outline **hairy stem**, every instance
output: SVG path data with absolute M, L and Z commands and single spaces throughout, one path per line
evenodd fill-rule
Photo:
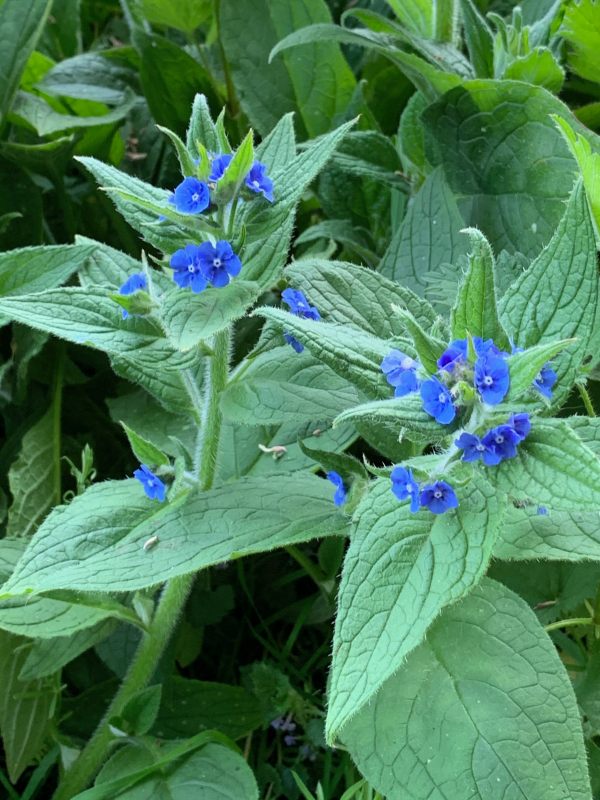
M 578 383 L 577 388 L 581 397 L 587 412 L 588 416 L 592 417 L 596 417 L 596 413 L 590 396 L 586 386 L 582 384 Z
M 96 731 L 72 767 L 65 775 L 52 800 L 70 800 L 91 782 L 105 760 L 113 739 L 109 726 L 110 719 L 120 715 L 131 698 L 151 681 L 157 665 L 175 629 L 194 581 L 195 574 L 176 577 L 165 584 L 152 621 L 140 644 L 121 686 L 111 703 Z M 219 406 L 220 394 L 226 384 L 228 372 L 229 346 L 229 330 L 216 334 L 207 371 L 202 422 L 199 432 L 197 450 L 198 461 L 197 471 L 201 490 L 207 490 L 212 486 L 221 430 L 221 416 Z M 193 393 L 192 402 L 196 405 L 197 394 Z

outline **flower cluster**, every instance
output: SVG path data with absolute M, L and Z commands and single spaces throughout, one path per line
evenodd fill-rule
M 531 427 L 530 419 L 527 413 L 512 414 L 507 423 L 489 429 L 481 438 L 473 433 L 463 432 L 455 442 L 456 446 L 463 451 L 462 460 L 466 462 L 473 462 L 481 460 L 485 466 L 497 466 L 501 461 L 512 458 L 517 455 L 517 447 L 529 434 Z
M 197 244 L 191 243 L 173 253 L 169 261 L 175 283 L 182 288 L 189 288 L 194 293 L 200 293 L 210 285 L 217 288 L 227 286 L 231 279 L 240 274 L 243 265 L 230 242 L 224 239 L 218 239 Z M 218 185 L 225 175 L 234 158 L 233 154 L 216 154 L 211 156 L 210 170 L 206 181 L 196 176 L 186 176 L 172 193 L 167 202 L 180 214 L 197 215 L 211 208 L 211 192 L 218 190 Z M 248 197 L 259 195 L 274 203 L 273 183 L 267 174 L 266 166 L 256 160 L 245 177 L 244 185 Z M 160 502 L 165 501 L 166 485 L 147 465 L 142 464 L 134 472 L 134 477 L 140 481 L 147 496 Z M 128 295 L 147 288 L 147 278 L 142 272 L 130 276 L 119 289 L 119 294 Z M 336 505 L 345 501 L 343 481 L 339 478 L 335 499 Z M 318 312 L 306 305 L 308 315 L 318 319 Z M 130 315 L 123 309 L 123 319 Z M 216 204 L 220 203 L 216 193 Z
M 421 508 L 426 508 L 435 514 L 443 513 L 450 509 L 458 507 L 458 499 L 454 490 L 448 483 L 442 480 L 433 483 L 420 486 L 414 478 L 411 470 L 402 466 L 397 466 L 391 471 L 392 493 L 401 501 L 410 499 L 410 509 L 414 514 Z
M 485 407 L 498 405 L 506 398 L 510 387 L 509 353 L 500 349 L 492 340 L 473 337 L 471 344 L 465 339 L 453 340 L 437 360 L 438 372 L 434 375 L 424 375 L 422 366 L 416 359 L 398 350 L 393 350 L 382 360 L 381 369 L 397 398 L 419 390 L 424 411 L 442 425 L 449 425 L 455 420 L 461 406 L 480 404 L 481 410 L 477 417 L 479 431 L 486 414 Z M 507 422 L 490 428 L 480 435 L 473 430 L 464 430 L 454 443 L 462 452 L 462 462 L 481 462 L 489 468 L 517 455 L 517 447 L 530 433 L 531 423 L 528 413 L 517 413 L 510 416 Z M 397 465 L 391 473 L 392 491 L 399 500 L 410 500 L 411 511 L 415 512 L 424 506 L 437 515 L 459 505 L 453 488 L 443 480 L 420 487 L 409 468 Z M 531 386 L 549 399 L 558 377 L 548 362 L 541 370 Z M 512 353 L 524 352 L 521 348 L 513 347 Z
M 283 301 L 289 306 L 291 313 L 299 317 L 317 321 L 321 319 L 320 315 L 317 309 L 311 305 L 302 291 L 290 288 L 288 288 L 283 291 L 281 296 Z M 287 343 L 291 345 L 296 352 L 300 353 L 304 350 L 304 346 L 292 335 L 284 331 L 284 338 Z

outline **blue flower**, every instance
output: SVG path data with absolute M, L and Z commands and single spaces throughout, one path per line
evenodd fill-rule
M 273 183 L 266 173 L 266 166 L 260 162 L 256 161 L 252 166 L 245 180 L 245 184 L 251 191 L 262 195 L 270 202 L 274 202 Z
M 495 405 L 501 402 L 507 394 L 510 382 L 508 365 L 502 357 L 492 354 L 488 354 L 479 356 L 476 362 L 474 375 L 475 381 L 475 385 L 479 392 L 483 401 L 491 405 Z
M 453 404 L 452 397 L 449 391 L 438 379 L 434 377 L 422 383 L 420 391 L 423 402 L 424 410 L 438 422 L 442 424 L 448 424 L 452 422 L 456 414 L 456 410 Z
M 219 239 L 214 247 L 210 242 L 205 242 L 197 247 L 197 257 L 202 276 L 215 287 L 224 287 L 229 283 L 230 277 L 236 277 L 240 272 L 242 267 L 240 259 L 234 252 L 229 242 Z
M 210 192 L 207 184 L 193 177 L 186 177 L 176 188 L 170 201 L 178 212 L 186 214 L 197 214 L 202 212 L 209 206 L 210 198 Z
M 126 280 L 119 289 L 119 294 L 126 296 L 147 288 L 147 280 L 144 273 L 135 273 Z M 127 310 L 123 309 L 122 312 L 122 318 L 125 319 L 130 316 Z
M 508 423 L 517 433 L 521 441 L 525 439 L 531 430 L 531 423 L 529 418 L 529 414 L 523 412 L 523 413 L 512 414 L 508 421 Z
M 550 400 L 552 396 L 552 389 L 558 378 L 557 374 L 552 368 L 549 361 L 548 363 L 544 365 L 533 382 L 533 386 L 544 396 Z
M 347 493 L 342 476 L 335 471 L 330 471 L 325 474 L 327 478 L 336 488 L 334 495 L 334 503 L 336 506 L 340 506 L 344 504 L 347 497 Z
M 479 437 L 471 433 L 463 432 L 455 442 L 456 446 L 463 450 L 462 460 L 465 462 L 471 462 L 479 460 L 482 460 L 487 450 L 487 446 L 483 444 Z
M 199 246 L 190 244 L 184 248 L 176 251 L 171 257 L 170 262 L 170 266 L 174 271 L 174 281 L 182 288 L 191 288 L 194 293 L 200 293 L 207 287 L 207 279 L 202 272 L 199 260 Z
M 316 321 L 320 320 L 320 315 L 316 307 L 311 306 L 303 293 L 299 290 L 291 288 L 286 288 L 281 295 L 282 299 L 290 308 L 291 313 L 302 318 L 310 319 Z M 290 333 L 284 332 L 284 340 L 298 353 L 303 352 L 304 346 Z
M 145 464 L 141 464 L 139 469 L 134 470 L 134 477 L 140 481 L 147 496 L 151 499 L 155 499 L 162 503 L 165 499 L 166 486 Z
M 441 514 L 452 508 L 458 507 L 458 499 L 452 487 L 446 481 L 438 481 L 433 484 L 424 487 L 421 493 L 420 502 L 422 506 L 427 507 L 433 514 Z
M 447 348 L 440 357 L 437 362 L 438 367 L 447 371 L 452 372 L 457 364 L 462 363 L 466 361 L 467 351 L 467 341 L 464 339 L 460 340 L 456 340 L 450 343 Z
M 418 366 L 418 362 L 409 356 L 398 350 L 392 350 L 383 360 L 381 364 L 381 368 L 389 384 L 395 388 L 395 396 L 400 397 L 415 391 L 419 388 L 419 383 L 416 372 Z
M 208 179 L 211 181 L 217 181 L 224 175 L 225 171 L 233 158 L 233 154 L 222 154 L 214 157 L 211 163 L 211 171 Z
M 483 453 L 483 461 L 486 466 L 494 466 L 498 464 L 503 460 L 511 458 L 515 456 L 517 452 L 517 446 L 521 440 L 520 434 L 510 424 L 504 424 L 489 430 L 482 439 L 482 443 L 487 450 Z
M 537 509 L 537 515 L 546 516 L 548 515 L 548 509 L 544 506 L 539 506 Z
M 402 501 L 406 499 L 410 499 L 410 510 L 414 513 L 418 511 L 420 506 L 419 487 L 418 483 L 414 479 L 411 470 L 400 466 L 395 466 L 391 473 L 392 491 L 398 500 Z

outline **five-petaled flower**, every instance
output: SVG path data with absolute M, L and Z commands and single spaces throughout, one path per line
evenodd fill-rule
M 416 372 L 419 365 L 416 360 L 399 350 L 392 350 L 383 360 L 381 364 L 381 368 L 389 384 L 395 388 L 395 396 L 400 397 L 415 391 L 419 388 L 419 384 Z
M 197 247 L 197 259 L 202 275 L 215 287 L 225 287 L 229 282 L 231 277 L 237 276 L 240 272 L 242 267 L 240 259 L 234 252 L 230 243 L 224 240 L 218 240 L 214 246 L 209 242 L 205 242 Z
M 453 488 L 446 481 L 436 481 L 435 483 L 423 487 L 420 499 L 421 506 L 427 507 L 433 514 L 441 514 L 450 509 L 458 507 L 458 499 Z
M 438 422 L 442 424 L 449 424 L 454 420 L 456 413 L 456 409 L 453 403 L 452 396 L 448 388 L 434 377 L 422 383 L 420 388 L 423 405 L 424 410 Z
M 260 162 L 256 161 L 252 166 L 248 174 L 245 179 L 245 184 L 248 189 L 255 193 L 260 194 L 270 202 L 274 202 L 273 183 L 266 173 L 267 167 Z
M 286 288 L 281 295 L 282 299 L 289 307 L 291 313 L 302 318 L 310 319 L 316 321 L 320 320 L 320 315 L 317 309 L 311 305 L 302 291 L 291 288 Z M 284 331 L 284 339 L 297 353 L 301 353 L 305 347 L 290 333 Z
M 210 192 L 207 184 L 194 177 L 186 177 L 175 189 L 172 198 L 168 199 L 178 212 L 186 214 L 197 214 L 202 212 L 209 206 L 210 200 Z
M 221 154 L 213 157 L 211 164 L 211 169 L 208 180 L 217 182 L 224 175 L 225 171 L 233 158 L 233 154 Z
M 135 273 L 128 278 L 121 286 L 119 289 L 119 294 L 125 296 L 147 288 L 147 280 L 144 273 Z M 125 319 L 129 317 L 129 313 L 126 309 L 122 309 L 122 318 Z
M 165 499 L 166 485 L 151 471 L 147 465 L 141 464 L 139 468 L 134 471 L 134 477 L 140 481 L 147 496 L 151 499 L 155 499 L 162 503 Z
M 522 439 L 520 435 L 512 425 L 504 424 L 491 429 L 486 433 L 482 439 L 482 443 L 486 448 L 483 454 L 483 461 L 486 466 L 494 466 L 498 464 L 503 460 L 515 457 L 517 450 L 517 446 Z
M 483 401 L 490 405 L 495 405 L 502 402 L 508 391 L 510 382 L 509 369 L 507 362 L 500 356 L 490 353 L 479 356 L 476 362 L 474 375 L 475 385 Z
M 401 466 L 395 466 L 391 473 L 392 491 L 399 501 L 410 499 L 410 510 L 414 513 L 418 511 L 420 506 L 420 501 L 419 486 L 414 478 L 411 470 Z
M 542 368 L 534 380 L 533 385 L 542 395 L 549 399 L 552 397 L 552 390 L 558 378 L 557 374 L 547 362 Z
M 463 450 L 462 460 L 465 462 L 471 462 L 479 460 L 483 460 L 484 455 L 487 450 L 486 446 L 477 435 L 466 432 L 463 432 L 455 442 L 456 446 Z
M 206 287 L 208 281 L 201 268 L 199 257 L 199 246 L 190 244 L 176 251 L 171 257 L 170 262 L 170 266 L 174 271 L 174 281 L 182 288 L 191 288 L 194 293 L 201 293 Z
M 347 496 L 347 491 L 342 477 L 337 471 L 329 471 L 325 474 L 327 478 L 336 488 L 333 499 L 336 506 L 340 506 L 345 503 Z

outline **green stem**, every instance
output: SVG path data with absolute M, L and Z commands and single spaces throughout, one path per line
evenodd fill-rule
M 109 720 L 120 715 L 131 698 L 148 684 L 154 674 L 157 665 L 175 629 L 194 581 L 195 574 L 175 577 L 165 585 L 148 631 L 144 635 L 124 680 L 96 731 L 60 784 L 52 800 L 70 800 L 90 783 L 105 760 L 113 739 L 109 726 Z M 197 467 L 201 490 L 208 490 L 212 485 L 220 438 L 221 420 L 219 397 L 227 381 L 229 353 L 229 329 L 215 335 L 213 353 L 209 358 L 206 381 L 204 405 L 197 449 L 198 462 Z M 191 392 L 192 402 L 196 408 L 197 392 Z M 192 379 L 189 375 L 188 388 L 191 389 Z
M 222 420 L 220 408 L 220 395 L 227 383 L 230 339 L 229 328 L 216 334 L 213 341 L 213 353 L 208 359 L 208 363 L 205 386 L 201 425 L 196 447 L 195 466 L 199 480 L 200 488 L 205 491 L 211 488 L 214 477 L 214 471 L 218 450 Z
M 566 627 L 584 626 L 593 624 L 594 620 L 590 617 L 584 618 L 574 618 L 561 620 L 545 626 L 545 631 L 547 632 Z
M 66 774 L 53 797 L 53 800 L 69 800 L 84 789 L 94 777 L 107 756 L 107 752 L 113 740 L 113 736 L 108 725 L 110 719 L 120 715 L 131 698 L 151 680 L 160 657 L 167 646 L 186 601 L 194 580 L 194 574 L 176 577 L 166 584 L 161 595 L 151 626 L 143 638 L 121 686 L 108 708 L 102 721 L 74 764 Z
M 596 417 L 596 413 L 593 406 L 592 401 L 586 386 L 582 384 L 578 383 L 577 386 L 580 395 L 582 399 L 587 412 L 588 416 L 592 417 Z
M 285 548 L 288 553 L 307 573 L 317 585 L 320 589 L 325 582 L 326 582 L 327 578 L 317 565 L 314 564 L 303 552 L 293 545 L 290 545 Z

